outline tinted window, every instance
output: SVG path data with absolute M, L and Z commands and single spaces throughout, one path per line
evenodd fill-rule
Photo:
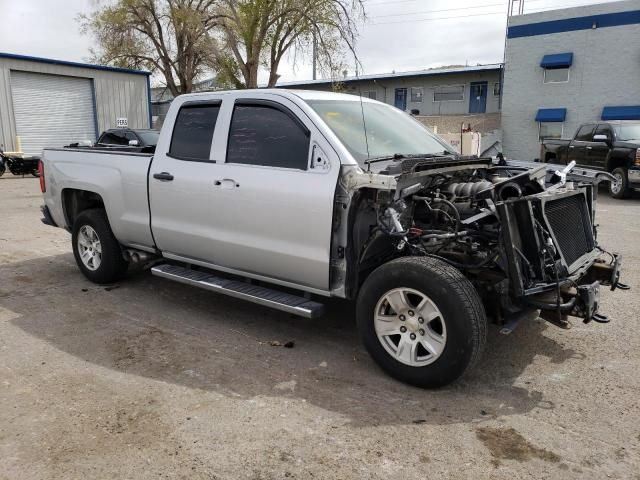
M 309 134 L 298 122 L 287 113 L 271 106 L 259 105 L 237 105 L 234 110 L 230 128 L 227 155 L 227 163 L 234 163 L 290 168 L 306 170 L 308 165 L 309 139 Z
M 582 141 L 591 141 L 592 139 L 592 134 L 594 127 L 594 125 L 585 125 L 581 127 L 580 128 L 575 136 L 575 140 Z
M 594 133 L 594 137 L 596 135 L 605 135 L 609 138 L 613 138 L 612 132 L 609 126 L 607 125 L 599 125 L 596 129 Z
M 196 105 L 186 105 L 181 108 L 176 119 L 173 132 L 169 154 L 180 159 L 191 160 L 209 160 L 210 153 L 215 125 L 220 107 L 219 105 L 203 104 Z
M 158 140 L 159 136 L 159 132 L 155 131 L 135 131 L 145 145 L 153 146 L 157 145 Z
M 102 136 L 99 141 L 100 144 L 111 145 L 128 145 L 129 140 L 127 137 L 127 133 L 123 131 L 106 131 Z

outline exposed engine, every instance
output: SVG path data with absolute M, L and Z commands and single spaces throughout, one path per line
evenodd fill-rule
M 545 168 L 521 169 L 494 165 L 489 161 L 477 159 L 461 159 L 447 163 L 407 161 L 387 167 L 386 174 L 399 173 L 396 192 L 376 191 L 377 199 L 367 204 L 376 211 L 377 224 L 362 253 L 361 262 L 367 266 L 367 258 L 382 254 L 393 255 L 428 255 L 442 259 L 464 272 L 475 285 L 483 298 L 488 312 L 498 319 L 504 319 L 526 309 L 541 309 L 548 320 L 566 328 L 568 315 L 578 316 L 588 321 L 608 321 L 598 311 L 598 285 L 624 286 L 618 282 L 618 257 L 607 253 L 609 261 L 599 259 L 603 252 L 598 246 L 593 222 L 595 195 L 594 185 L 566 182 L 565 173 L 554 179 L 557 184 L 547 187 Z

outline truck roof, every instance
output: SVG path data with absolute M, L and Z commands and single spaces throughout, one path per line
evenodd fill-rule
M 213 92 L 192 93 L 179 96 L 192 98 L 207 97 L 214 95 L 233 95 L 239 97 L 250 97 L 256 94 L 263 94 L 268 93 L 280 95 L 286 97 L 297 97 L 306 100 L 327 100 L 360 101 L 361 97 L 357 95 L 310 90 L 296 89 L 266 88 L 260 89 L 234 90 L 213 91 Z M 365 97 L 362 97 L 362 101 L 375 101 Z

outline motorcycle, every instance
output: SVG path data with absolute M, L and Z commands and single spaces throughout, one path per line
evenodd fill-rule
M 30 174 L 35 177 L 39 177 L 38 167 L 39 157 L 33 156 L 25 157 L 6 154 L 0 148 L 0 177 L 4 174 L 7 169 L 14 175 L 18 176 L 22 175 L 22 176 Z

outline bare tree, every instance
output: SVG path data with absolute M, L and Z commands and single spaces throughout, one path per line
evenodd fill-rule
M 364 18 L 363 0 L 219 0 L 218 24 L 215 30 L 216 47 L 213 51 L 213 66 L 219 73 L 219 78 L 238 88 L 256 88 L 258 84 L 258 73 L 261 66 L 269 71 L 268 86 L 274 86 L 279 78 L 278 69 L 284 56 L 290 52 L 297 54 L 308 53 L 315 38 L 319 63 L 329 71 L 335 70 L 335 59 L 344 51 L 352 53 L 355 59 L 355 44 L 358 21 Z
M 192 91 L 194 83 L 210 64 L 216 44 L 212 37 L 212 32 L 217 23 L 217 0 L 119 0 L 114 3 L 99 8 L 91 14 L 80 16 L 82 32 L 93 34 L 98 44 L 97 48 L 91 51 L 94 62 L 130 68 L 144 68 L 162 75 L 170 92 L 175 96 Z

